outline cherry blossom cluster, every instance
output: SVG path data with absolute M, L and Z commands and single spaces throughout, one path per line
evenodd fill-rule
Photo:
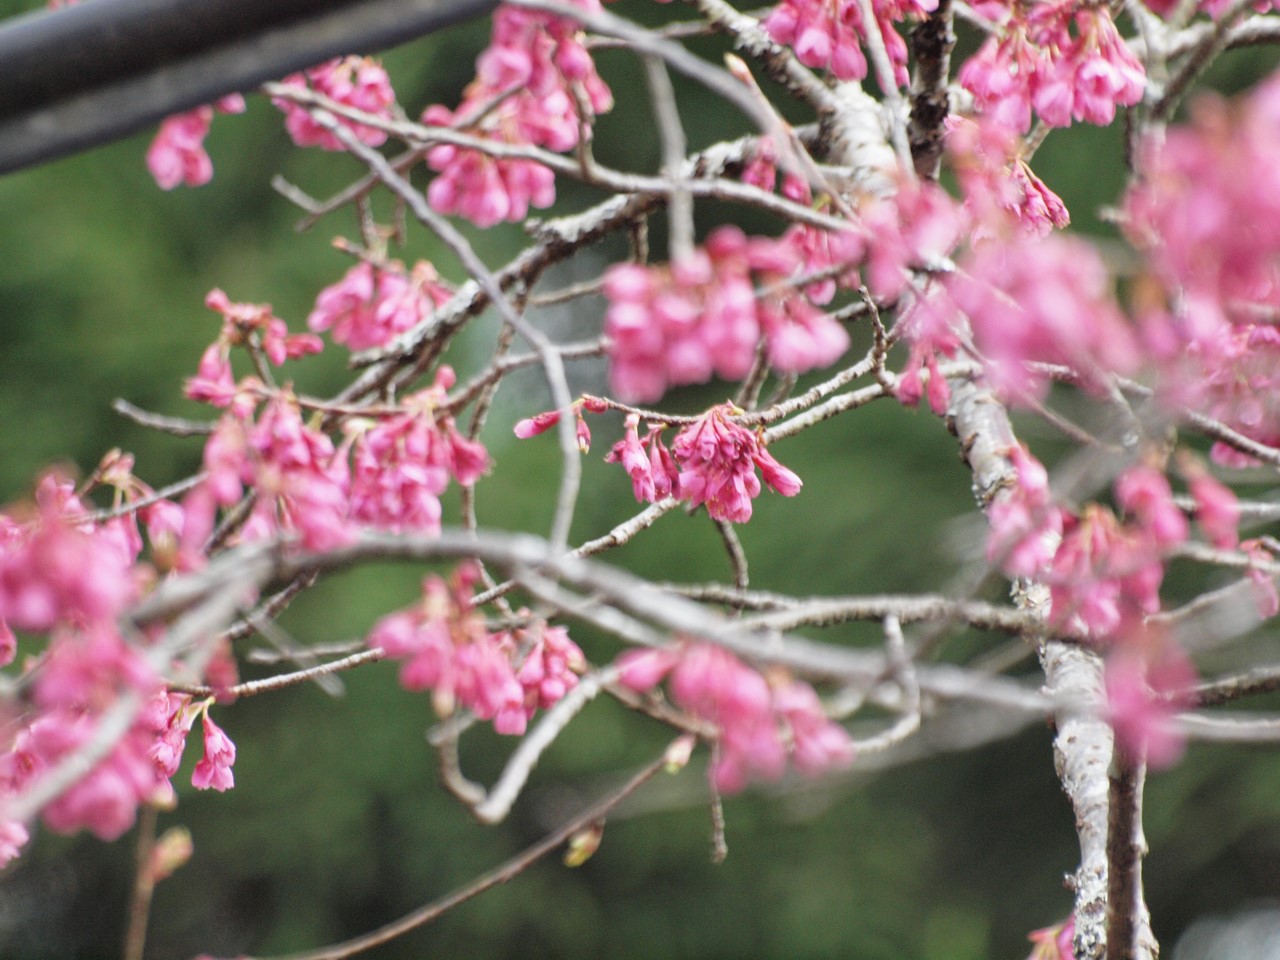
M 204 716 L 205 756 L 192 775 L 193 786 L 223 790 L 231 786 L 235 747 L 208 716 L 209 701 L 193 705 L 189 697 L 167 693 L 144 649 L 123 640 L 115 621 L 158 569 L 141 563 L 144 545 L 138 522 L 140 515 L 156 556 L 169 535 L 177 505 L 162 499 L 103 521 L 92 521 L 82 500 L 69 482 L 51 473 L 40 481 L 34 515 L 0 513 L 0 667 L 13 662 L 18 648 L 12 629 L 49 635 L 46 648 L 21 664 L 23 678 L 32 688 L 28 704 L 4 719 L 8 735 L 0 746 L 0 866 L 16 855 L 29 836 L 27 824 L 5 816 L 4 803 L 23 794 L 60 762 L 91 742 L 106 711 L 123 695 L 137 696 L 146 706 L 103 759 L 41 810 L 47 827 L 63 833 L 87 828 L 103 839 L 114 839 L 131 827 L 141 803 L 172 803 L 171 777 L 176 775 L 187 735 L 197 714 Z M 115 487 L 121 497 L 151 497 L 152 492 L 131 477 L 132 459 L 112 453 L 96 473 L 96 480 Z
M 575 686 L 586 665 L 585 656 L 563 628 L 539 622 L 527 627 L 491 632 L 471 601 L 480 572 L 474 564 L 460 565 L 448 582 L 435 575 L 424 580 L 422 601 L 411 608 L 393 613 L 379 621 L 369 634 L 367 644 L 402 662 L 400 684 L 410 691 L 430 690 L 436 711 L 444 718 L 463 708 L 482 720 L 491 720 L 499 734 L 522 735 L 536 711 L 550 708 Z
M 203 452 L 207 479 L 186 498 L 187 521 L 208 532 L 216 509 L 239 503 L 247 488 L 254 491 L 253 509 L 237 535 L 244 541 L 296 532 L 303 549 L 323 550 L 349 542 L 362 526 L 395 531 L 438 532 L 441 516 L 439 499 L 450 479 L 470 486 L 488 468 L 489 458 L 482 445 L 461 435 L 451 417 L 436 417 L 435 410 L 454 380 L 451 368 L 441 367 L 434 386 L 404 399 L 398 411 L 375 420 L 350 420 L 346 440 L 337 448 L 327 434 L 303 422 L 298 401 L 285 391 L 272 395 L 255 419 L 257 387 L 250 378 L 238 387 L 237 400 L 219 421 Z
M 147 152 L 145 164 L 161 189 L 170 190 L 180 185 L 200 186 L 210 181 L 213 174 L 212 162 L 204 147 L 204 141 L 209 132 L 215 112 L 227 114 L 242 113 L 245 109 L 245 101 L 241 95 L 233 94 L 219 99 L 213 106 L 205 105 L 184 113 L 168 117 L 161 125 Z
M 407 273 L 402 264 L 394 261 L 376 264 L 362 260 L 339 281 L 321 291 L 307 320 L 308 328 L 316 333 L 329 332 L 331 339 L 355 351 L 386 345 L 396 336 L 420 325 L 451 297 L 453 291 L 440 279 L 430 262 L 420 261 Z
M 352 56 L 330 60 L 283 79 L 282 84 L 311 89 L 345 107 L 385 120 L 393 119 L 392 109 L 395 102 L 395 95 L 385 69 L 373 58 Z M 300 147 L 317 146 L 324 150 L 337 151 L 346 149 L 334 133 L 317 122 L 308 110 L 291 100 L 276 98 L 273 102 L 285 115 L 285 127 L 294 143 Z M 384 130 L 339 117 L 338 121 L 348 127 L 360 141 L 370 146 L 379 146 L 385 142 L 387 135 Z
M 1275 119 L 1280 108 L 1280 82 L 1273 78 L 1234 109 L 1214 97 L 1197 100 L 1190 124 L 1170 130 L 1164 143 L 1148 142 L 1142 152 L 1141 179 L 1125 198 L 1126 230 L 1133 243 L 1145 254 L 1151 273 L 1135 305 L 1147 348 L 1165 373 L 1160 387 L 1165 400 L 1176 408 L 1203 411 L 1265 445 L 1280 442 L 1280 337 L 1272 320 L 1280 304 L 1280 235 L 1273 165 L 1268 160 L 1280 145 Z M 1249 466 L 1251 458 L 1220 443 L 1212 450 L 1216 462 Z
M 639 692 L 651 690 L 668 677 L 673 703 L 696 717 L 714 725 L 718 732 L 710 775 L 717 788 L 726 793 L 741 791 L 751 780 L 776 780 L 784 774 L 789 757 L 798 772 L 811 776 L 848 766 L 854 759 L 854 744 L 844 729 L 827 717 L 812 686 L 786 675 L 765 676 L 720 647 L 695 643 L 662 649 L 628 651 L 619 658 L 621 684 Z
M 753 512 L 752 502 L 762 490 L 760 477 L 770 488 L 787 497 L 798 495 L 802 485 L 800 478 L 767 452 L 759 435 L 733 422 L 732 417 L 740 412 L 729 403 L 714 407 L 678 432 L 669 451 L 661 440 L 662 426 L 650 426 L 645 439 L 638 436 L 639 416 L 631 415 L 627 417 L 625 438 L 613 446 L 605 461 L 620 463 L 629 474 L 637 501 L 655 502 L 671 495 L 695 507 L 705 505 L 711 518 L 738 523 L 748 522 Z
M 867 62 L 861 47 L 868 37 L 860 3 L 855 0 L 783 0 L 763 21 L 764 27 L 774 41 L 792 47 L 800 62 L 810 67 L 827 69 L 840 80 L 860 80 L 867 75 Z M 872 0 L 870 5 L 876 20 L 874 27 L 881 34 L 899 86 L 905 86 L 909 81 L 907 66 L 908 53 L 906 45 L 894 25 L 910 17 L 922 17 L 937 8 L 937 0 Z
M 783 372 L 799 373 L 835 362 L 848 348 L 849 338 L 841 325 L 813 304 L 829 301 L 836 288 L 833 279 L 812 283 L 808 295 L 796 289 L 793 281 L 802 276 L 832 269 L 845 278 L 862 257 L 865 245 L 857 233 L 832 234 L 801 226 L 791 227 L 780 239 L 749 238 L 735 226 L 723 226 L 709 236 L 704 247 L 667 266 L 615 265 L 605 273 L 603 290 L 610 303 L 604 322 L 609 348 L 611 385 L 620 398 L 639 401 L 658 400 L 670 385 L 706 382 L 714 375 L 729 380 L 744 378 L 752 367 L 762 338 L 770 365 Z
M 1115 501 L 1125 518 L 1094 502 L 1077 514 L 1054 504 L 1045 469 L 1025 448 L 1015 447 L 1009 454 L 1020 482 L 989 509 L 988 557 L 1010 576 L 1030 578 L 1050 586 L 1049 623 L 1069 631 L 1107 651 L 1108 716 L 1120 744 L 1155 767 L 1167 766 L 1180 756 L 1184 740 L 1171 722 L 1174 712 L 1189 705 L 1187 692 L 1195 681 L 1195 671 L 1183 650 L 1147 618 L 1161 609 L 1160 590 L 1169 551 L 1189 539 L 1189 522 L 1176 504 L 1164 470 L 1142 462 L 1123 471 L 1114 482 Z M 1213 545 L 1227 550 L 1238 546 L 1239 508 L 1233 493 L 1189 456 L 1180 460 L 1201 530 Z M 1264 616 L 1274 614 L 1275 589 L 1260 588 L 1259 605 Z
M 1062 201 L 1032 170 L 1019 153 L 1017 136 L 998 122 L 981 115 L 971 119 L 952 115 L 947 122 L 947 149 L 963 193 L 966 217 L 974 227 L 974 241 L 985 239 L 994 231 L 994 225 L 1008 218 L 1025 232 L 1039 237 L 1067 226 L 1070 221 L 1069 213 Z
M 1059 0 L 1047 3 L 986 3 L 982 12 L 998 19 L 995 32 L 961 68 L 957 80 L 973 94 L 978 110 L 1014 131 L 1025 132 L 1030 126 L 1033 109 L 1046 125 L 1063 128 L 1076 120 L 1106 126 L 1114 120 L 1117 107 L 1133 105 L 1141 101 L 1146 81 L 1144 69 L 1121 37 L 1105 5 L 1079 3 L 1075 0 Z
M 421 120 L 428 125 L 449 127 L 505 145 L 532 145 L 556 151 L 571 150 L 588 137 L 593 118 L 612 109 L 612 93 L 599 76 L 577 24 L 565 18 L 501 5 L 495 14 L 490 46 L 477 59 L 477 75 L 455 112 L 439 104 L 428 107 Z M 555 199 L 554 176 L 549 168 L 530 159 L 494 157 L 473 149 L 443 143 L 427 152 L 427 165 L 438 174 L 426 192 L 431 206 L 443 213 L 461 215 L 481 227 L 525 219 L 530 207 L 548 208 Z M 600 10 L 599 0 L 574 0 L 587 11 Z

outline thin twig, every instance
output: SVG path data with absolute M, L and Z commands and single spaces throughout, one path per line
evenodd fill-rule
M 602 822 L 613 809 L 665 767 L 666 753 L 641 769 L 624 784 L 542 839 L 515 856 L 461 888 L 412 912 L 405 916 L 372 932 L 341 943 L 318 949 L 289 955 L 278 960 L 343 960 L 388 942 L 414 929 L 427 925 L 454 908 L 499 884 L 509 882 L 543 857 L 554 851 L 580 830 Z

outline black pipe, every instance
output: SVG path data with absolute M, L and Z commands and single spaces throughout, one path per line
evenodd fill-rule
M 497 0 L 89 0 L 77 6 L 16 17 L 0 26 L 0 173 L 9 172 L 125 137 L 168 116 L 280 77 L 341 54 L 377 52 L 492 10 Z

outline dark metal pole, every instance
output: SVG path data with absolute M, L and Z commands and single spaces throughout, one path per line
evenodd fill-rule
M 0 25 L 0 173 L 13 171 L 127 136 L 170 115 L 258 85 L 339 55 L 380 51 L 493 9 L 497 0 L 90 0 L 78 6 L 17 17 Z

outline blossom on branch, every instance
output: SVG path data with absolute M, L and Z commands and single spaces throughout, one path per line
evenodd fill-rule
M 395 94 L 384 68 L 372 58 L 351 56 L 332 60 L 284 78 L 281 84 L 310 89 L 342 105 L 385 120 L 391 120 Z M 346 149 L 334 133 L 316 121 L 307 108 L 284 98 L 274 98 L 273 103 L 285 113 L 285 126 L 292 140 L 298 147 L 317 146 L 328 151 L 340 151 Z M 387 133 L 378 128 L 355 122 L 339 116 L 338 122 L 349 128 L 363 144 L 378 147 L 386 141 Z
M 815 693 L 809 685 L 781 674 L 767 678 L 725 650 L 709 644 L 692 644 L 678 648 L 631 650 L 619 656 L 620 683 L 636 691 L 650 690 L 669 674 L 672 699 L 681 708 L 719 729 L 710 775 L 717 788 L 726 793 L 738 792 L 754 779 L 775 780 L 784 773 L 789 756 L 799 772 L 813 777 L 849 765 L 854 757 L 853 744 L 845 730 L 827 718 Z

